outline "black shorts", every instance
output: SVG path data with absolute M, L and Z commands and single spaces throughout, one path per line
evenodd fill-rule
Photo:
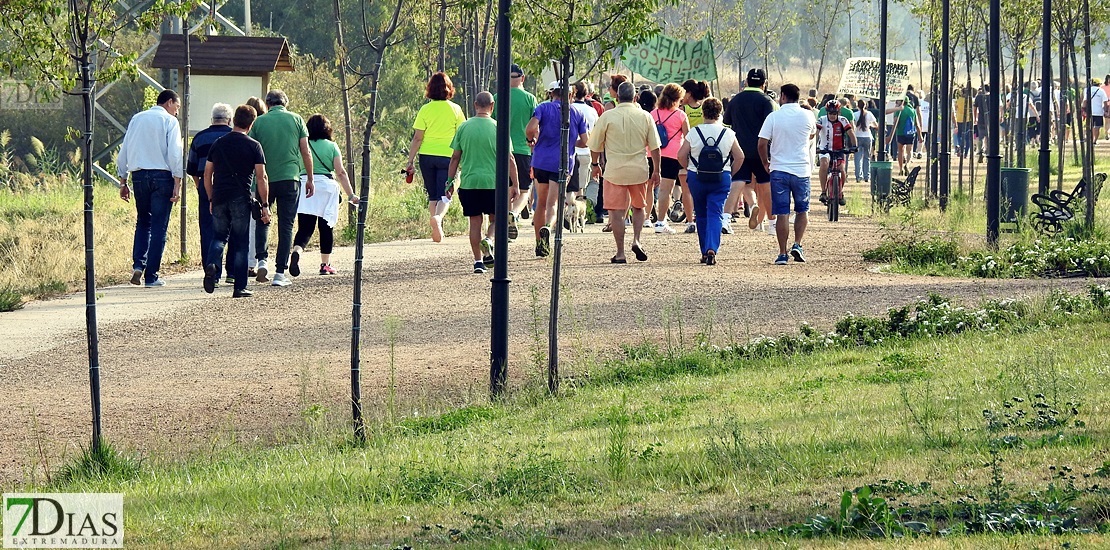
M 459 188 L 457 192 L 463 211 L 463 215 L 467 217 L 486 215 L 493 215 L 495 212 L 495 201 L 496 191 L 493 189 L 467 189 Z
M 902 134 L 897 136 L 897 143 L 900 145 L 913 145 L 916 139 L 916 134 L 906 135 L 908 134 Z
M 666 157 L 661 157 L 660 168 L 660 177 L 664 179 L 677 179 L 680 171 L 681 167 L 677 159 Z
M 531 173 L 531 155 L 527 155 L 514 153 L 513 155 L 517 170 L 518 178 L 518 183 L 520 191 L 525 191 L 530 189 L 532 184 Z
M 550 171 L 538 168 L 532 168 L 536 179 L 536 183 L 541 184 L 557 183 L 559 175 L 557 171 Z M 574 161 L 568 164 L 568 175 L 567 192 L 579 192 L 577 178 L 573 176 L 576 173 Z
M 749 183 L 759 183 L 770 183 L 770 176 L 762 162 L 757 156 L 745 157 L 745 158 L 738 172 L 733 179 L 737 181 Z
M 429 202 L 439 201 L 445 193 L 448 168 L 450 163 L 450 157 L 419 154 L 419 166 Z
M 1099 128 L 1103 127 L 1104 123 L 1103 116 L 1092 116 L 1091 121 L 1092 119 L 1092 127 Z

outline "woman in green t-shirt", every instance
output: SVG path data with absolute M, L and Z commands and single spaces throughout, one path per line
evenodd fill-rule
M 443 236 L 442 219 L 447 210 L 446 190 L 447 172 L 453 151 L 450 146 L 458 126 L 467 119 L 461 108 L 450 100 L 454 94 L 454 87 L 449 77 L 443 71 L 432 74 L 427 84 L 425 96 L 429 101 L 421 107 L 413 125 L 414 135 L 409 148 L 409 158 L 406 170 L 409 175 L 414 173 L 416 158 L 419 153 L 419 166 L 429 203 L 430 222 L 433 242 L 440 242 Z
M 332 139 L 333 131 L 330 121 L 323 114 L 314 114 L 307 121 L 308 140 L 313 162 L 313 179 L 315 190 L 312 196 L 306 196 L 306 182 L 310 175 L 301 172 L 301 194 L 298 205 L 297 230 L 293 242 L 294 246 L 289 267 L 290 274 L 296 277 L 300 274 L 299 259 L 317 227 L 319 227 L 320 263 L 319 275 L 333 275 L 337 273 L 330 264 L 330 257 L 334 243 L 334 229 L 339 218 L 340 188 L 347 194 L 349 203 L 357 205 L 360 199 L 353 191 L 337 145 Z

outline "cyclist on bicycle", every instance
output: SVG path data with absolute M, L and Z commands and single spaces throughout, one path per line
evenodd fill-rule
M 839 101 L 834 99 L 828 101 L 825 107 L 825 115 L 820 117 L 817 121 L 817 150 L 847 151 L 856 148 L 856 142 L 855 133 L 851 123 L 841 112 Z M 840 206 L 845 204 L 843 189 L 845 178 L 843 177 L 846 160 L 846 154 L 837 155 L 836 166 L 830 167 L 830 154 L 824 153 L 819 156 L 822 191 L 820 197 L 821 204 L 828 204 L 828 175 L 830 168 L 838 170 L 841 174 L 838 191 Z

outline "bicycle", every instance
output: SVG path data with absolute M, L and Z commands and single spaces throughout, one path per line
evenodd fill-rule
M 840 150 L 818 149 L 817 154 L 826 154 L 830 155 L 828 174 L 827 190 L 826 194 L 828 201 L 827 207 L 828 219 L 831 223 L 839 220 L 839 208 L 842 197 L 842 191 L 841 187 L 845 177 L 844 173 L 847 155 L 857 152 L 857 148 L 849 148 Z

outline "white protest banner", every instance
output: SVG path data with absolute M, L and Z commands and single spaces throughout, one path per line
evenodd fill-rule
M 837 97 L 842 97 L 847 94 L 853 94 L 857 97 L 873 98 L 877 99 L 880 95 L 880 58 L 850 58 L 846 61 L 837 92 Z M 905 98 L 909 77 L 910 62 L 887 60 L 887 101 L 893 101 L 900 100 Z

